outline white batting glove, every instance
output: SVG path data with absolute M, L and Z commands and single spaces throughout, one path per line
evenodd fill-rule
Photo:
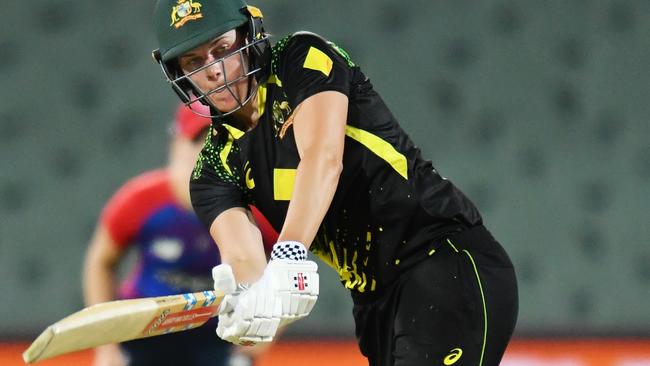
M 225 295 L 221 302 L 219 309 L 219 323 L 217 327 L 217 335 L 227 341 L 241 345 L 252 345 L 259 342 L 270 342 L 277 329 L 278 319 L 273 320 L 273 305 L 261 306 L 265 304 L 260 304 L 259 316 L 256 320 L 249 314 L 242 313 L 242 310 L 247 310 L 251 308 L 249 296 L 241 296 L 247 290 L 245 286 L 237 286 L 231 266 L 225 263 L 212 268 L 212 275 L 215 290 L 219 290 L 224 291 Z M 238 307 L 239 301 L 244 298 L 245 306 Z M 256 335 L 249 331 L 253 328 L 258 330 Z M 277 308 L 277 312 L 280 313 L 280 305 L 278 301 Z M 246 337 L 247 333 L 251 333 L 251 337 Z M 252 308 L 257 308 L 254 304 Z M 236 312 L 235 309 L 241 309 Z
M 214 282 L 214 287 L 215 291 L 223 291 L 227 295 L 233 294 L 237 290 L 237 286 L 231 266 L 224 263 L 216 266 L 212 269 L 212 274 Z
M 318 267 L 315 262 L 307 260 L 307 250 L 302 243 L 294 241 L 283 241 L 275 244 L 271 254 L 271 260 L 267 266 L 263 277 L 270 278 L 271 284 L 282 300 L 282 313 L 280 326 L 284 326 L 309 314 L 313 308 L 317 300 L 319 292 L 319 276 L 317 272 Z
M 237 300 L 237 286 L 231 266 L 226 263 L 213 267 L 212 272 L 214 283 L 214 287 L 215 291 L 223 291 L 225 295 L 220 304 L 220 314 L 230 312 L 233 310 Z
M 224 340 L 241 345 L 250 345 L 261 342 L 271 342 L 279 326 L 288 324 L 309 314 L 316 302 L 319 291 L 319 280 L 316 262 L 306 260 L 306 250 L 302 244 L 297 242 L 278 242 L 275 246 L 269 262 L 262 277 L 249 288 L 242 291 L 236 295 L 225 298 L 220 312 L 217 333 Z M 215 276 L 215 286 L 219 276 Z

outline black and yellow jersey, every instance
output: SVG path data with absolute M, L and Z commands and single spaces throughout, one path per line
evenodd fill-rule
M 310 250 L 337 270 L 345 287 L 358 293 L 374 292 L 391 282 L 399 272 L 431 254 L 437 245 L 436 239 L 445 234 L 481 223 L 481 217 L 472 203 L 449 181 L 439 175 L 430 162 L 423 159 L 417 149 L 376 92 L 368 79 L 341 48 L 311 33 L 296 33 L 281 40 L 273 46 L 268 80 L 259 86 L 258 93 L 260 120 L 250 131 L 241 131 L 233 121 L 215 121 L 198 160 L 191 182 L 192 201 L 196 212 L 208 227 L 221 212 L 232 207 L 246 207 L 252 203 L 265 215 L 277 231 L 281 230 L 292 193 L 299 157 L 291 125 L 293 112 L 304 99 L 319 92 L 331 90 L 345 94 L 349 100 L 342 172 L 334 198 Z

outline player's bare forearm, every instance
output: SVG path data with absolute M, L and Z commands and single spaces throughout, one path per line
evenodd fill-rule
M 342 160 L 343 154 L 347 113 L 347 96 L 338 92 L 328 91 L 316 94 L 306 99 L 296 108 L 293 126 L 296 143 L 301 160 L 297 168 L 293 191 L 286 218 L 278 240 L 293 240 L 298 241 L 309 247 L 314 238 L 335 194 L 342 169 Z
M 261 234 L 248 210 L 244 208 L 231 208 L 220 214 L 215 220 L 211 226 L 210 230 L 211 234 L 218 246 L 222 262 L 228 264 L 232 267 L 235 278 L 238 283 L 254 283 L 262 274 L 266 265 L 266 259 Z
M 100 226 L 94 234 L 86 254 L 84 266 L 83 281 L 83 289 L 84 299 L 86 306 L 113 300 L 115 295 L 115 269 L 118 262 L 122 255 L 122 250 L 117 249 L 106 229 Z

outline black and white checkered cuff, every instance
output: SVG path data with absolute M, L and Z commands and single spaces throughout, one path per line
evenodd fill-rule
M 280 259 L 303 260 L 307 260 L 307 251 L 305 247 L 302 243 L 295 241 L 281 241 L 274 244 L 271 255 L 271 259 Z

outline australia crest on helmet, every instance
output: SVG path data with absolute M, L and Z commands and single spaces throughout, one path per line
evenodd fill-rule
M 201 10 L 202 4 L 197 1 L 189 0 L 177 0 L 177 4 L 172 7 L 171 16 L 172 21 L 170 25 L 175 27 L 177 29 L 181 27 L 189 21 L 199 19 L 203 17 Z

